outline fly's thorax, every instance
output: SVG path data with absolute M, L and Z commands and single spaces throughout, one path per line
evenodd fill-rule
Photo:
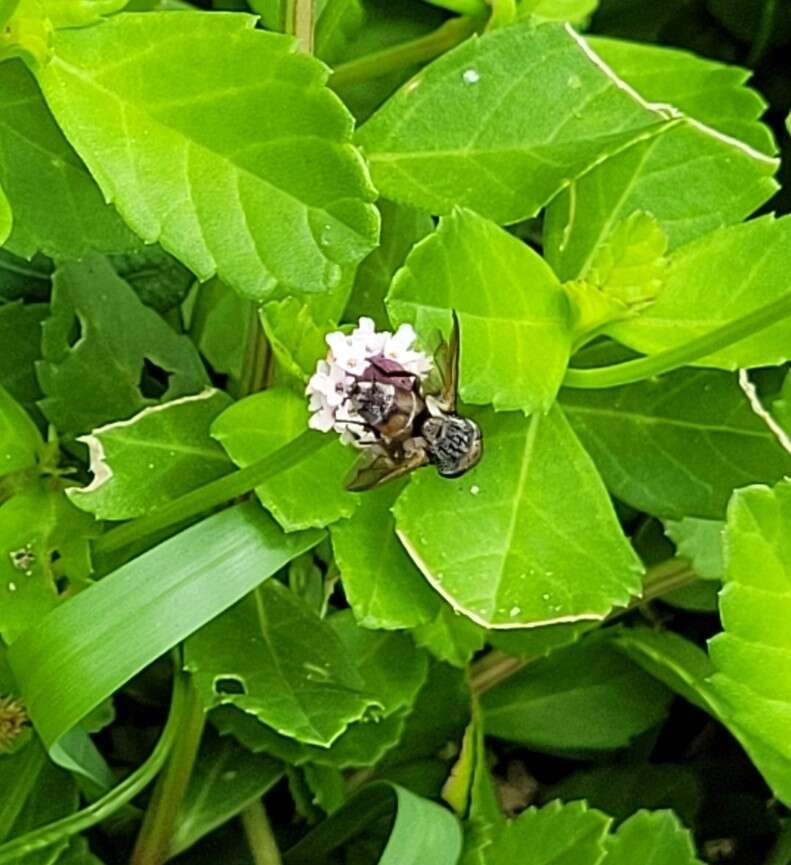
M 358 381 L 355 385 L 350 397 L 353 408 L 363 419 L 368 424 L 387 440 L 396 440 L 412 436 L 416 419 L 424 411 L 425 405 L 422 398 L 415 388 L 407 390 L 390 383 L 375 381 Z
M 482 452 L 482 438 L 481 431 L 477 423 L 469 418 L 449 413 L 436 413 L 426 418 L 421 427 L 421 434 L 425 438 L 431 462 L 435 465 L 439 474 L 445 477 L 457 477 L 475 466 L 480 459 Z

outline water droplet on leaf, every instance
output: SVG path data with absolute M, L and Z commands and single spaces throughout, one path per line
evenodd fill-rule
M 469 84 L 470 85 L 478 83 L 480 79 L 480 75 L 477 70 L 471 68 L 464 71 L 462 75 L 462 78 L 465 84 Z

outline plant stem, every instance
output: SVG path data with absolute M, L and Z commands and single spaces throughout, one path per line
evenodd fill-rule
M 314 0 L 286 0 L 286 11 L 285 22 L 286 32 L 296 37 L 303 52 L 309 54 L 313 54 L 314 18 Z
M 194 490 L 137 519 L 128 522 L 103 534 L 94 544 L 94 552 L 104 555 L 171 526 L 181 523 L 249 492 L 259 485 L 298 463 L 330 442 L 332 438 L 307 430 L 299 436 L 272 453 L 244 468 L 233 472 Z
M 563 382 L 564 387 L 598 389 L 620 386 L 663 374 L 712 354 L 770 326 L 791 315 L 791 293 L 779 299 L 761 307 L 746 315 L 713 330 L 682 345 L 648 356 L 618 364 L 592 369 L 568 369 Z
M 47 847 L 64 839 L 85 831 L 106 819 L 130 801 L 156 777 L 181 735 L 182 720 L 186 706 L 186 675 L 177 670 L 175 674 L 170 712 L 162 733 L 154 749 L 146 761 L 118 785 L 99 799 L 77 812 L 20 836 L 0 846 L 0 865 L 19 861 L 21 856 Z
M 764 4 L 755 37 L 745 64 L 752 67 L 757 65 L 764 56 L 769 46 L 773 32 L 776 14 L 778 5 L 776 0 L 767 0 Z
M 245 808 L 241 813 L 241 819 L 250 850 L 252 854 L 255 865 L 282 865 L 282 861 L 278 847 L 272 831 L 264 805 L 260 800 L 256 800 Z
M 670 558 L 647 569 L 643 584 L 643 592 L 641 596 L 633 599 L 626 607 L 614 610 L 599 622 L 590 622 L 588 627 L 592 630 L 621 617 L 635 608 L 685 586 L 698 578 L 687 561 L 680 558 Z M 473 694 L 482 694 L 544 655 L 516 657 L 494 649 L 470 667 L 470 687 Z
M 246 340 L 246 350 L 240 380 L 240 395 L 245 396 L 263 389 L 266 379 L 268 361 L 270 349 L 259 318 L 257 305 L 251 302 L 251 312 Z
M 447 21 L 434 31 L 422 37 L 362 57 L 340 65 L 334 71 L 329 82 L 330 86 L 336 90 L 395 72 L 404 70 L 431 60 L 465 40 L 481 26 L 481 20 L 470 17 L 458 17 Z
M 160 865 L 168 859 L 175 825 L 197 756 L 205 723 L 205 713 L 193 684 L 189 681 L 186 685 L 186 696 L 184 714 L 178 737 L 163 772 L 160 776 L 145 815 L 129 865 Z

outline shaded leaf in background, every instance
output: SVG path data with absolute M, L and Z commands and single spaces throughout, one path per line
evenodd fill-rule
M 39 735 L 49 747 L 95 707 L 146 666 L 248 593 L 293 558 L 317 544 L 322 534 L 312 531 L 287 535 L 253 503 L 242 504 L 209 517 L 133 559 L 49 614 L 13 643 L 9 651 L 9 662 Z M 112 639 L 115 650 L 109 654 L 105 648 Z
M 692 825 L 701 804 L 702 794 L 701 784 L 695 771 L 691 767 L 680 764 L 639 764 L 627 763 L 585 768 L 573 773 L 545 790 L 542 795 L 543 800 L 558 799 L 562 801 L 585 800 L 592 806 L 612 816 L 618 821 L 625 820 L 640 809 L 672 809 L 686 825 Z
M 48 300 L 50 291 L 50 283 L 53 265 L 50 259 L 42 254 L 37 254 L 30 260 L 16 256 L 5 248 L 0 248 L 0 298 L 7 301 L 24 300 L 29 303 Z
M 688 559 L 698 577 L 708 580 L 720 580 L 724 579 L 723 540 L 724 522 L 719 520 L 710 520 L 691 517 L 685 517 L 676 521 L 665 521 L 665 532 L 676 545 L 678 555 Z
M 596 627 L 596 623 L 586 622 L 579 623 L 561 623 L 527 630 L 497 631 L 490 632 L 487 638 L 493 647 L 497 648 L 509 655 L 531 659 L 538 655 L 548 654 L 555 649 L 575 642 L 579 639 L 588 631 Z
M 317 0 L 314 10 L 314 53 L 327 64 L 334 65 L 347 54 L 349 41 L 353 41 L 365 23 L 365 9 L 362 0 Z
M 254 29 L 255 17 L 232 13 L 176 15 L 165 12 L 121 14 L 94 28 L 60 31 L 55 37 L 55 60 L 35 70 L 49 106 L 108 197 L 146 242 L 159 241 L 204 281 L 215 273 L 240 293 L 259 300 L 268 297 L 278 283 L 310 292 L 330 289 L 340 281 L 343 267 L 358 263 L 376 244 L 379 218 L 370 202 L 374 194 L 360 158 L 350 143 L 352 119 L 324 83 L 327 73 L 317 61 L 296 51 L 295 39 Z M 155 83 L 165 79 L 171 84 L 165 91 Z M 125 149 L 115 146 L 119 138 L 126 141 Z
M 68 494 L 73 504 L 99 519 L 122 520 L 137 517 L 229 472 L 233 467 L 222 448 L 210 435 L 211 422 L 232 402 L 223 391 L 207 389 L 198 394 L 147 408 L 128 420 L 106 425 L 79 439 L 88 446 L 93 479 L 88 486 L 71 489 Z
M 535 251 L 491 222 L 470 211 L 457 211 L 441 220 L 438 229 L 412 249 L 403 268 L 395 275 L 387 299 L 387 307 L 394 325 L 409 320 L 426 341 L 436 329 L 449 331 L 450 310 L 455 310 L 460 321 L 460 394 L 465 403 L 494 405 L 497 409 L 548 410 L 555 398 L 567 366 L 571 345 L 571 326 L 568 301 L 552 271 Z
M 778 799 L 785 803 L 791 801 L 791 760 L 785 747 L 775 748 L 762 740 L 756 731 L 738 721 L 732 708 L 724 702 L 708 680 L 716 672 L 716 668 L 705 652 L 695 644 L 680 635 L 667 631 L 658 631 L 635 627 L 614 633 L 614 645 L 689 702 L 707 712 L 727 727 L 743 747 Z
M 405 788 L 384 781 L 363 787 L 343 808 L 318 826 L 297 844 L 286 852 L 283 858 L 284 865 L 310 865 L 327 860 L 326 855 L 385 814 L 394 814 L 386 844 L 377 865 L 422 865 L 427 862 L 437 865 L 456 865 L 461 851 L 462 839 L 461 829 L 456 819 L 449 811 L 435 803 L 417 796 Z
M 484 627 L 516 628 L 583 619 L 601 619 L 612 607 L 624 605 L 641 590 L 641 565 L 623 534 L 599 475 L 557 406 L 547 416 L 481 412 L 475 415 L 483 430 L 486 454 L 480 464 L 460 480 L 441 479 L 429 470 L 416 473 L 394 507 L 398 532 L 408 551 L 431 584 L 457 610 Z
M 35 465 L 43 440 L 38 429 L 29 416 L 0 384 L 0 477 Z
M 229 738 L 206 737 L 202 745 L 176 823 L 170 848 L 171 855 L 176 855 L 190 847 L 201 838 L 222 825 L 264 794 L 279 780 L 283 773 L 283 765 L 268 757 L 249 753 Z
M 572 32 L 559 24 L 525 22 L 471 38 L 429 65 L 390 98 L 361 128 L 357 137 L 369 160 L 374 183 L 386 197 L 435 213 L 446 213 L 458 206 L 468 207 L 500 223 L 513 223 L 533 215 L 573 178 L 591 167 L 598 160 L 653 132 L 667 121 L 667 115 L 638 101 L 592 61 L 589 48 Z
M 381 218 L 380 245 L 361 263 L 357 271 L 353 289 L 345 313 L 346 320 L 355 321 L 362 316 L 372 317 L 381 328 L 389 321 L 385 305 L 385 299 L 393 277 L 397 271 L 404 263 L 413 246 L 434 230 L 434 222 L 430 216 L 405 205 L 398 204 L 381 198 L 377 203 Z
M 375 703 L 364 690 L 365 682 L 355 668 L 351 655 L 326 623 L 283 585 L 272 580 L 190 637 L 185 650 L 185 667 L 192 673 L 199 696 L 205 708 L 229 703 L 253 715 L 279 733 L 306 743 L 327 747 L 354 721 L 359 720 Z
M 646 811 L 639 811 L 623 823 L 614 834 L 605 840 L 606 854 L 601 865 L 632 865 L 639 862 L 651 863 L 651 865 L 702 865 L 701 861 L 696 857 L 694 844 L 691 835 L 679 822 L 676 816 L 670 811 L 661 811 L 653 813 Z
M 75 509 L 62 491 L 51 489 L 43 481 L 14 496 L 0 507 L 0 631 L 5 642 L 9 643 L 41 619 L 51 609 L 86 584 L 91 572 L 89 543 L 95 536 L 93 517 Z
M 743 224 L 726 227 L 710 233 L 673 253 L 663 291 L 657 302 L 635 318 L 608 326 L 607 332 L 620 342 L 642 353 L 650 354 L 677 346 L 751 312 L 759 307 L 784 296 L 788 290 L 788 250 L 791 245 L 791 217 L 777 219 L 768 215 Z M 754 335 L 693 363 L 698 366 L 710 366 L 728 369 L 743 367 L 780 364 L 791 357 L 791 325 L 786 318 Z
M 4 348 L 0 354 L 0 384 L 29 411 L 35 410 L 35 402 L 41 395 L 34 364 L 41 356 L 41 338 L 42 324 L 49 312 L 49 308 L 46 304 L 36 303 L 32 304 L 9 303 L 0 305 L 0 344 Z
M 788 743 L 791 738 L 791 680 L 788 675 L 791 635 L 788 625 L 791 607 L 791 480 L 786 478 L 773 488 L 753 487 L 738 491 L 729 505 L 725 537 L 726 571 L 724 588 L 720 595 L 720 614 L 724 631 L 710 641 L 710 655 L 717 671 L 710 682 L 714 692 L 725 704 L 730 717 L 751 737 L 755 737 L 762 747 L 784 758 L 791 765 Z M 777 794 L 786 802 L 788 795 Z
M 147 246 L 139 250 L 119 255 L 113 255 L 108 258 L 116 271 L 133 289 L 144 304 L 160 312 L 165 312 L 180 304 L 186 296 L 195 279 L 192 273 L 175 259 L 158 246 Z
M 348 519 L 337 522 L 331 529 L 334 554 L 341 576 L 345 595 L 359 624 L 368 628 L 407 628 L 426 623 L 435 616 L 442 602 L 417 569 L 395 534 L 395 521 L 390 509 L 405 485 L 401 482 L 382 486 L 366 493 L 364 507 L 358 508 Z
M 62 264 L 55 273 L 51 314 L 44 325 L 42 341 L 43 359 L 37 365 L 38 378 L 46 397 L 39 403 L 45 415 L 63 433 L 87 432 L 106 422 L 127 418 L 152 403 L 198 392 L 207 384 L 207 376 L 196 350 L 187 338 L 177 334 L 152 310 L 144 306 L 133 290 L 117 275 L 105 258 L 93 255 L 81 261 Z M 151 365 L 166 373 L 166 382 L 150 382 L 147 377 Z
M 594 640 L 588 640 L 555 651 L 548 657 L 535 662 L 485 693 L 481 699 L 485 732 L 510 742 L 518 742 L 537 750 L 553 752 L 583 752 L 624 747 L 635 737 L 662 722 L 673 695 L 636 665 L 622 658 L 610 647 Z
M 360 497 L 345 490 L 344 479 L 356 457 L 354 449 L 342 445 L 334 435 L 326 437 L 327 445 L 298 464 L 257 487 L 256 493 L 264 505 L 287 531 L 309 527 L 322 527 L 354 513 Z M 212 425 L 212 435 L 220 442 L 237 465 L 243 467 L 264 457 L 307 430 L 308 410 L 305 398 L 285 389 L 277 388 L 251 395 L 229 407 Z
M 113 207 L 106 204 L 96 183 L 53 119 L 31 75 L 19 60 L 11 60 L 0 65 L 0 181 L 14 213 L 14 225 L 6 247 L 11 251 L 27 259 L 39 250 L 51 256 L 77 258 L 92 250 L 110 253 L 138 248 L 141 243 L 125 225 Z
M 651 380 L 604 390 L 565 389 L 560 400 L 570 423 L 593 458 L 610 491 L 628 504 L 657 516 L 679 519 L 687 515 L 712 519 L 721 518 L 734 488 L 759 480 L 773 482 L 791 471 L 791 456 L 785 452 L 765 424 L 753 413 L 734 376 L 723 372 L 682 370 Z
M 549 20 L 567 21 L 578 26 L 584 26 L 591 15 L 599 5 L 599 0 L 518 0 L 518 14 L 523 17 L 530 15 Z

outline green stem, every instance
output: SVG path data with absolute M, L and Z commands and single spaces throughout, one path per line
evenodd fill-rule
M 626 607 L 614 610 L 600 622 L 590 623 L 590 629 L 593 630 L 626 614 L 637 607 L 668 594 L 693 582 L 697 577 L 686 560 L 679 558 L 671 558 L 648 568 L 643 583 L 643 591 L 641 596 L 632 600 Z M 494 649 L 470 667 L 470 687 L 473 694 L 481 694 L 508 678 L 542 656 L 515 657 Z
M 266 811 L 262 802 L 257 800 L 245 808 L 241 813 L 241 818 L 248 844 L 252 854 L 255 865 L 283 865 L 279 850 L 270 825 Z
M 245 396 L 257 392 L 263 388 L 266 380 L 268 360 L 270 349 L 258 313 L 257 306 L 251 302 L 251 311 L 246 341 L 246 350 L 240 380 L 240 395 Z
M 303 52 L 309 54 L 313 54 L 314 18 L 314 0 L 286 0 L 286 14 L 285 18 L 286 32 L 296 37 Z
M 481 20 L 470 17 L 461 17 L 448 20 L 437 29 L 425 36 L 362 57 L 337 66 L 330 79 L 330 86 L 336 90 L 395 72 L 409 69 L 416 65 L 430 61 L 465 40 L 481 26 Z
M 568 369 L 562 386 L 575 388 L 596 389 L 615 387 L 639 381 L 666 373 L 708 356 L 764 329 L 791 315 L 791 293 L 777 300 L 763 306 L 746 315 L 679 346 L 656 354 L 618 364 L 592 369 Z
M 251 491 L 257 486 L 298 463 L 329 443 L 332 437 L 306 430 L 303 434 L 260 460 L 244 468 L 233 472 L 194 490 L 139 518 L 126 523 L 105 533 L 95 542 L 94 549 L 96 553 L 105 554 L 123 547 L 171 526 L 185 522 L 190 519 Z
M 170 712 L 159 741 L 146 761 L 122 782 L 99 799 L 77 812 L 20 836 L 0 846 L 0 865 L 18 861 L 22 856 L 47 847 L 64 839 L 85 831 L 106 819 L 129 802 L 153 780 L 161 769 L 182 733 L 181 729 L 186 703 L 186 676 L 177 670 L 175 675 Z
M 164 770 L 160 776 L 145 815 L 129 865 L 160 865 L 168 859 L 176 822 L 198 753 L 205 722 L 205 713 L 193 684 L 189 681 L 186 686 L 186 701 L 179 736 L 173 748 Z

